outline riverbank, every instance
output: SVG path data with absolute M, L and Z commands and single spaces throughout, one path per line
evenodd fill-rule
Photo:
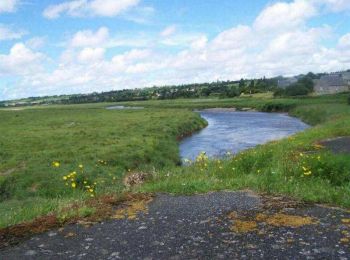
M 278 100 L 271 100 L 264 104 L 259 100 L 255 102 L 257 109 L 277 110 L 276 107 L 290 108 L 288 111 L 290 115 L 295 116 L 314 126 L 303 132 L 277 142 L 273 141 L 265 145 L 261 145 L 233 156 L 228 156 L 226 160 L 209 160 L 203 155 L 198 157 L 196 161 L 187 167 L 171 169 L 156 172 L 152 181 L 135 190 L 145 192 L 170 192 L 176 194 L 186 194 L 203 193 L 215 190 L 229 190 L 252 189 L 257 192 L 265 192 L 275 194 L 282 194 L 313 203 L 326 203 L 350 208 L 350 154 L 334 154 L 318 143 L 322 140 L 339 136 L 350 136 L 350 107 L 346 102 L 346 96 L 338 95 L 339 96 L 322 97 L 298 100 L 289 100 L 286 106 L 282 106 Z M 185 101 L 182 101 L 181 106 L 185 106 Z M 250 105 L 254 103 L 249 99 Z M 241 100 L 236 100 L 242 105 Z M 233 101 L 230 106 L 235 106 Z M 158 108 L 162 104 L 157 103 Z

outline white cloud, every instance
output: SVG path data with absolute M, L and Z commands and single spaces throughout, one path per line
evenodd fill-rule
M 195 39 L 191 42 L 191 48 L 196 50 L 198 49 L 202 49 L 206 47 L 208 40 L 207 36 L 203 35 Z
M 175 33 L 177 29 L 176 25 L 171 25 L 167 27 L 160 33 L 161 36 L 166 37 L 167 37 Z
M 19 3 L 19 0 L 1 0 L 0 3 L 0 13 L 7 12 L 12 12 L 16 11 L 16 9 Z
M 348 33 L 344 35 L 339 39 L 338 43 L 339 47 L 343 48 L 344 49 L 350 49 L 350 33 Z
M 38 49 L 42 48 L 45 45 L 46 39 L 47 41 L 46 37 L 40 37 L 39 36 L 31 38 L 25 42 L 25 45 L 29 47 L 27 48 L 34 49 Z
M 239 25 L 239 26 L 230 29 L 222 32 L 217 36 L 214 39 L 212 43 L 213 47 L 217 49 L 234 49 L 245 48 L 249 46 L 254 43 L 253 40 L 253 34 L 252 29 L 248 26 Z
M 256 19 L 254 23 L 254 27 L 258 30 L 284 30 L 300 26 L 304 24 L 305 20 L 317 14 L 317 9 L 312 3 L 312 1 L 302 0 L 296 0 L 290 3 L 282 2 L 278 2 L 265 8 L 259 15 Z
M 149 24 L 151 23 L 151 19 L 155 13 L 157 11 L 151 6 L 138 6 L 130 10 L 133 10 L 128 12 L 127 11 L 123 17 L 127 20 L 132 21 L 136 23 L 143 24 Z
M 6 40 L 10 40 L 19 39 L 24 35 L 27 34 L 23 31 L 16 31 L 9 27 L 2 24 L 0 24 L 0 41 Z
M 41 62 L 44 61 L 45 57 L 42 53 L 34 52 L 30 49 L 23 43 L 16 43 L 10 50 L 9 54 L 5 54 L 0 55 L 0 75 L 22 75 L 26 76 L 32 73 L 36 73 L 42 70 Z
M 110 17 L 115 16 L 128 9 L 135 6 L 139 3 L 139 0 L 117 0 L 119 1 L 113 0 L 95 0 L 90 2 L 90 6 L 89 7 L 95 15 L 100 16 L 108 16 Z
M 105 49 L 101 48 L 84 48 L 78 55 L 78 60 L 83 63 L 88 62 L 90 62 L 89 63 L 98 61 L 103 60 Z
M 96 32 L 89 30 L 78 31 L 72 38 L 69 44 L 73 47 L 89 47 L 100 46 L 106 44 L 109 37 L 109 32 L 108 28 L 104 27 L 100 27 Z
M 56 5 L 52 5 L 46 8 L 43 13 L 44 17 L 51 19 L 55 19 L 60 17 L 64 13 L 70 16 L 94 16 L 111 17 L 119 15 L 124 12 L 133 7 L 137 6 L 140 0 L 75 0 L 61 3 Z
M 324 4 L 328 10 L 330 10 L 334 12 L 339 12 L 347 10 L 350 10 L 350 1 L 348 0 L 311 0 L 316 4 L 320 4 L 320 5 Z

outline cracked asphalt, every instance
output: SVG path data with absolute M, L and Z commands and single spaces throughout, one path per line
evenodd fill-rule
M 350 239 L 350 212 L 341 209 L 312 205 L 270 207 L 266 208 L 262 197 L 250 192 L 214 192 L 208 194 L 189 196 L 175 196 L 163 194 L 158 194 L 147 206 L 147 210 L 139 211 L 136 219 L 112 219 L 89 226 L 78 224 L 70 225 L 35 236 L 15 246 L 6 248 L 0 251 L 0 259 L 149 259 L 291 259 L 350 259 L 349 243 Z M 270 216 L 287 216 L 285 220 L 278 218 L 275 222 L 259 219 L 255 216 L 261 212 Z M 302 221 L 306 216 L 313 220 L 312 224 L 289 223 L 289 215 Z M 238 232 L 231 228 L 239 223 L 249 223 L 254 225 L 248 226 L 244 225 L 242 231 Z

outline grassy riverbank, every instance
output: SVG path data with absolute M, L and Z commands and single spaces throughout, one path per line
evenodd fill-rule
M 346 102 L 346 95 L 337 95 L 302 99 L 284 100 L 271 100 L 263 102 L 262 100 L 249 100 L 249 106 L 262 110 L 266 107 L 281 104 L 281 106 L 293 104 L 288 110 L 290 114 L 300 118 L 314 127 L 288 138 L 275 142 L 271 142 L 243 152 L 235 156 L 230 155 L 224 160 L 209 160 L 204 156 L 200 156 L 188 167 L 159 171 L 153 181 L 143 186 L 138 190 L 152 192 L 168 192 L 189 194 L 193 193 L 227 189 L 231 190 L 250 189 L 261 192 L 286 194 L 310 202 L 318 202 L 350 207 L 350 155 L 336 155 L 329 153 L 317 141 L 333 137 L 350 135 L 350 107 Z
M 206 99 L 127 102 L 122 104 L 129 105 L 143 106 L 145 110 L 107 110 L 103 108 L 108 104 L 97 104 L 41 107 L 18 110 L 0 110 L 1 130 L 0 143 L 0 227 L 12 225 L 52 212 L 63 220 L 70 217 L 66 210 L 71 204 L 80 205 L 79 215 L 93 214 L 95 208 L 84 205 L 84 201 L 92 197 L 97 198 L 105 194 L 121 194 L 125 191 L 121 180 L 127 172 L 141 170 L 153 173 L 153 178 L 140 187 L 136 187 L 134 191 L 185 193 L 205 192 L 210 190 L 250 188 L 259 191 L 288 194 L 294 197 L 316 202 L 323 202 L 350 207 L 350 157 L 346 155 L 332 155 L 316 144 L 318 140 L 338 136 L 350 135 L 350 106 L 346 104 L 346 95 L 327 96 L 297 99 L 273 99 L 266 97 L 249 97 L 229 99 Z M 177 166 L 179 162 L 177 138 L 204 127 L 205 122 L 190 110 L 211 107 L 225 107 L 252 108 L 263 111 L 287 111 L 315 127 L 289 138 L 257 147 L 234 156 L 228 156 L 227 160 L 209 161 L 203 156 L 198 162 L 188 167 Z

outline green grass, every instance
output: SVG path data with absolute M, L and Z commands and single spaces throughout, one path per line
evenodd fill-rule
M 152 172 L 154 176 L 151 180 L 133 191 L 138 192 L 169 192 L 179 194 L 188 194 L 226 189 L 233 190 L 249 188 L 258 191 L 286 194 L 312 202 L 321 202 L 350 207 L 350 155 L 333 155 L 313 145 L 319 140 L 332 137 L 350 135 L 350 107 L 347 103 L 347 94 L 293 99 L 273 99 L 264 95 L 229 99 L 186 99 L 158 101 L 126 102 L 117 104 L 144 106 L 144 110 L 106 110 L 107 103 L 79 105 L 27 107 L 22 110 L 0 110 L 0 199 L 0 227 L 4 227 L 33 219 L 38 216 L 53 212 L 61 219 L 69 218 L 69 212 L 61 210 L 73 204 L 82 205 L 78 215 L 88 215 L 95 210 L 84 206 L 84 201 L 92 195 L 98 197 L 104 194 L 121 194 L 124 190 L 121 179 L 129 171 L 140 170 Z M 288 138 L 256 147 L 221 161 L 203 160 L 186 167 L 179 166 L 178 137 L 188 134 L 205 126 L 205 122 L 190 109 L 221 107 L 252 108 L 263 111 L 287 111 L 292 115 L 300 118 L 314 127 Z M 60 162 L 60 167 L 54 167 L 52 162 Z M 311 174 L 305 175 L 302 167 L 306 168 Z
M 0 119 L 2 123 L 0 127 L 0 227 L 31 219 L 36 216 L 58 209 L 58 205 L 83 200 L 92 194 L 103 194 L 109 192 L 120 193 L 123 189 L 121 180 L 127 170 L 158 168 L 179 164 L 177 136 L 195 131 L 203 127 L 205 123 L 198 115 L 184 109 L 170 110 L 153 109 L 137 110 L 108 110 L 104 109 L 105 104 L 94 105 L 60 106 L 16 111 L 0 110 Z M 71 177 L 66 182 L 63 177 L 74 171 L 78 172 L 74 179 L 77 188 L 72 187 Z M 52 162 L 60 162 L 60 167 L 53 167 Z M 89 192 L 85 186 L 90 186 L 95 191 Z M 81 163 L 83 168 L 78 168 Z

